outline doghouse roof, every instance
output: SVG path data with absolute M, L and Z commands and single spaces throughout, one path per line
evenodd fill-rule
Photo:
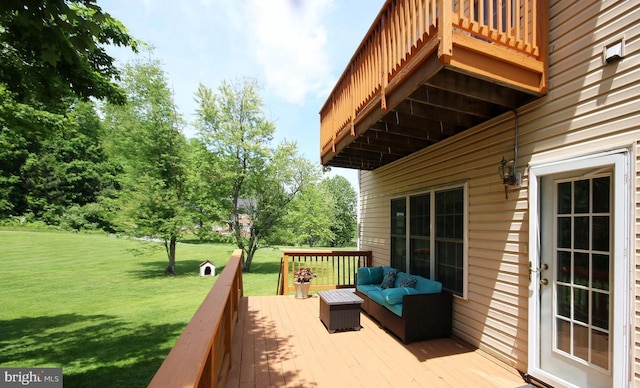
M 201 267 L 207 265 L 214 265 L 208 260 L 206 261 L 205 261 L 201 263 L 200 264 L 199 266 Z

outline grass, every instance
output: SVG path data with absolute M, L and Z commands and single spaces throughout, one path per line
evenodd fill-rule
M 0 272 L 0 367 L 63 367 L 64 387 L 141 387 L 147 385 L 217 277 L 199 278 L 198 267 L 203 260 L 211 260 L 219 274 L 233 251 L 232 245 L 180 243 L 177 249 L 177 277 L 165 277 L 166 255 L 162 244 L 122 239 L 99 235 L 17 230 L 0 230 L 0 253 L 2 268 Z M 275 295 L 281 251 L 264 249 L 257 252 L 252 265 L 252 273 L 243 275 L 245 295 Z

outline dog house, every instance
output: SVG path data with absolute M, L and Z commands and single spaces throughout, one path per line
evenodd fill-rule
M 215 267 L 209 260 L 203 262 L 199 265 L 200 269 L 200 275 L 201 277 L 210 276 L 215 276 Z

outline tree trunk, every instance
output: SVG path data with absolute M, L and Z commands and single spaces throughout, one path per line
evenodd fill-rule
M 169 241 L 165 240 L 165 247 L 168 257 L 169 263 L 165 270 L 165 275 L 172 275 L 170 276 L 176 275 L 175 264 L 175 257 L 177 241 L 177 236 L 172 236 Z
M 246 273 L 250 272 L 251 262 L 252 264 L 253 257 L 258 248 L 258 237 L 254 235 L 254 231 L 252 228 L 251 235 L 249 240 L 248 245 L 244 251 L 247 254 L 242 264 L 242 272 Z

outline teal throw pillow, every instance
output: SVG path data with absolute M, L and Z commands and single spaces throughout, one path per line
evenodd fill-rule
M 390 271 L 385 274 L 381 284 L 380 286 L 382 289 L 393 288 L 394 286 L 395 281 L 396 277 L 396 272 L 392 272 Z
M 399 282 L 398 287 L 401 288 L 407 287 L 412 288 L 414 288 L 416 284 L 417 280 L 415 277 L 411 276 L 404 276 Z

